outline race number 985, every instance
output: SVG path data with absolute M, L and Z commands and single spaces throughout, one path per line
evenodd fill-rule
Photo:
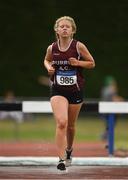
M 65 85 L 70 85 L 74 84 L 74 80 L 73 77 L 67 77 L 61 76 L 60 79 L 60 84 Z

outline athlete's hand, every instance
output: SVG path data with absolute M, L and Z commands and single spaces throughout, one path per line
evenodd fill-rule
M 76 58 L 70 57 L 72 58 L 69 58 L 70 65 L 75 66 L 79 66 L 79 60 L 76 59 Z
M 48 70 L 48 74 L 51 75 L 53 75 L 55 72 L 55 68 L 54 67 L 50 65 L 47 70 Z

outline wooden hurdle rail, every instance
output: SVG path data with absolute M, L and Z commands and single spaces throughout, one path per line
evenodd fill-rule
M 83 103 L 82 108 L 83 111 L 92 113 L 93 112 L 101 114 L 108 114 L 108 127 L 109 125 L 108 134 L 108 152 L 109 156 L 113 156 L 114 150 L 114 124 L 115 118 L 114 114 L 122 114 L 128 113 L 128 102 L 100 102 L 88 101 L 85 103 Z M 21 101 L 23 102 L 10 103 L 6 103 L 0 102 L 0 111 L 21 111 L 24 113 L 52 113 L 52 111 L 51 106 L 49 101 Z

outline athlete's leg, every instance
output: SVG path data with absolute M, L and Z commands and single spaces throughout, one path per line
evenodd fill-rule
M 69 104 L 68 116 L 68 120 L 67 133 L 67 150 L 71 150 L 72 149 L 75 133 L 75 123 L 78 117 L 82 104 L 82 103 L 78 104 Z
M 51 104 L 53 111 L 54 116 L 56 121 L 56 142 L 58 151 L 58 155 L 60 159 L 64 159 L 64 155 L 66 144 L 66 134 L 68 118 L 68 106 L 69 106 L 68 102 L 66 98 L 62 96 L 55 96 L 51 97 Z

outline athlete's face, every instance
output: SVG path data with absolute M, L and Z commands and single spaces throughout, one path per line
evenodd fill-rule
M 74 33 L 72 27 L 71 22 L 67 20 L 61 20 L 58 25 L 56 32 L 60 37 L 72 37 L 73 33 Z

